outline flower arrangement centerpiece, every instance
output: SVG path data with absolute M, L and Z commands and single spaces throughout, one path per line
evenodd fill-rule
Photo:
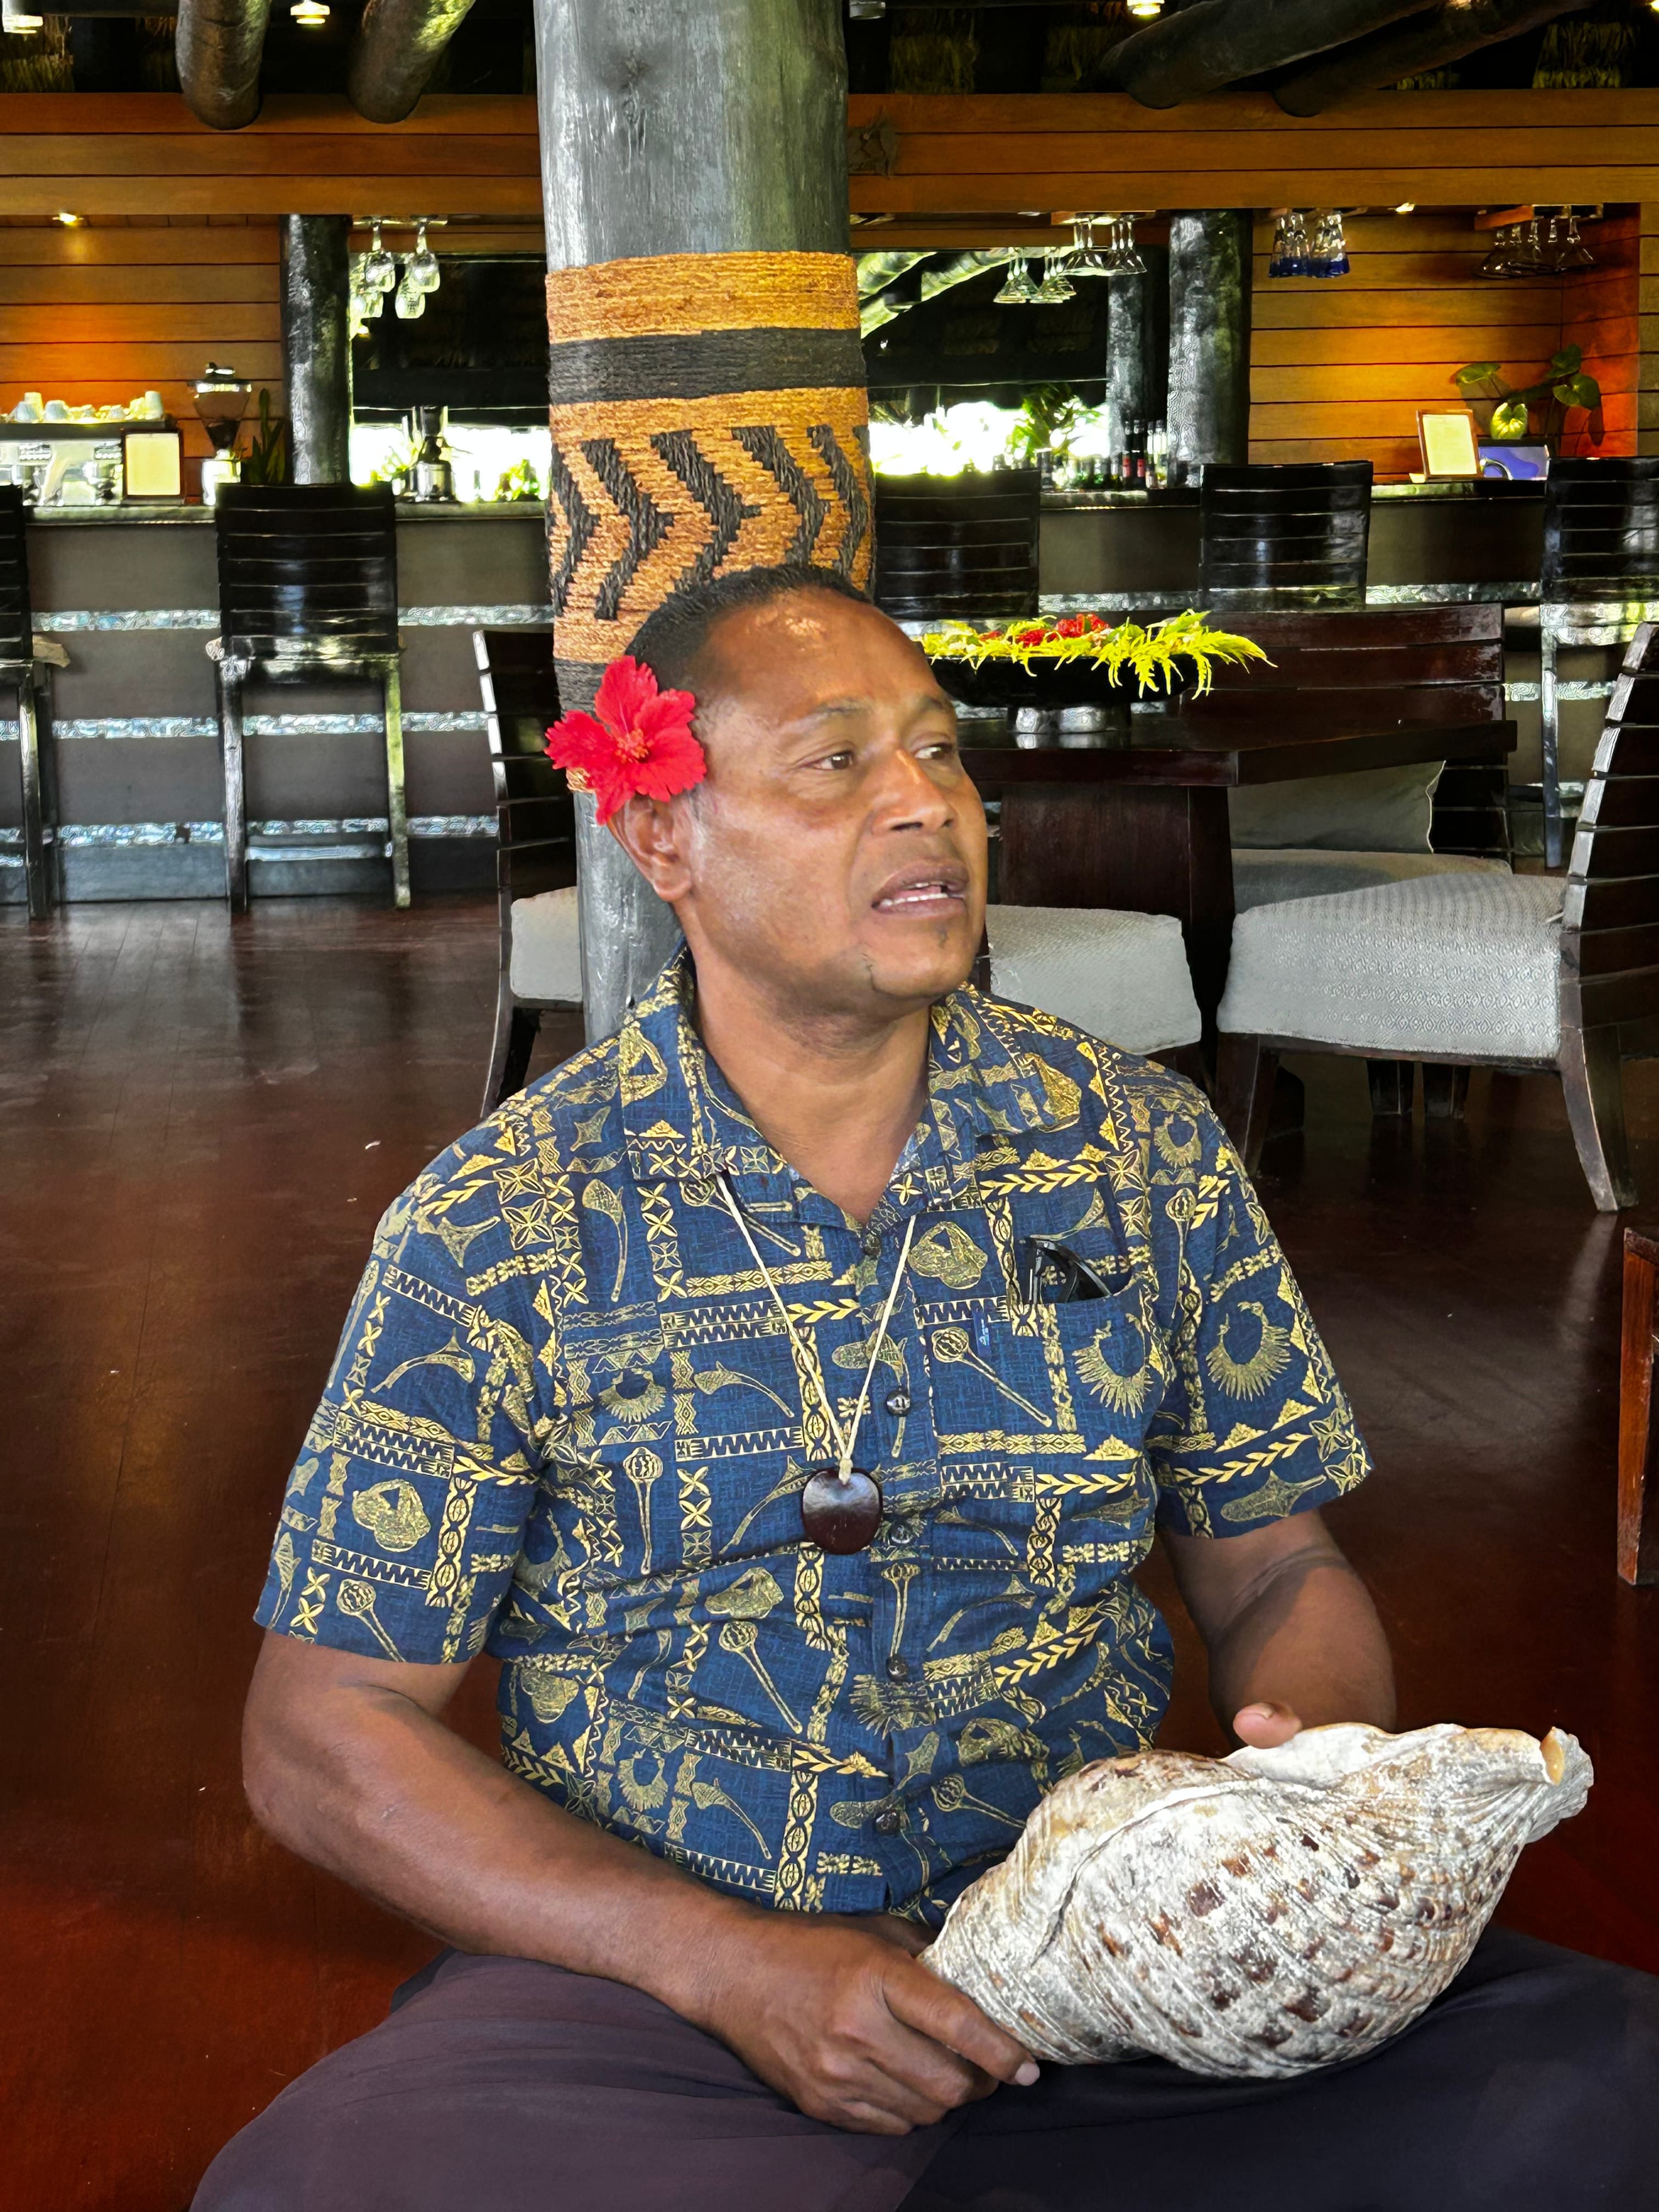
M 1146 626 L 1127 619 L 1114 625 L 1094 613 L 1018 621 L 983 630 L 964 621 L 951 621 L 924 634 L 921 645 L 944 688 L 960 702 L 982 706 L 1056 708 L 1109 703 L 1112 695 L 1125 690 L 1138 696 L 1208 691 L 1215 665 L 1267 661 L 1267 655 L 1252 639 L 1211 627 L 1203 613 L 1188 610 Z

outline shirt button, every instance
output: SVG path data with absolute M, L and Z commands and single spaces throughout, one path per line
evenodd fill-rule
M 909 1662 L 902 1657 L 895 1656 L 887 1659 L 885 1671 L 889 1677 L 896 1680 L 904 1680 L 909 1677 L 911 1671 Z
M 898 1832 L 902 1824 L 901 1813 L 896 1808 L 887 1807 L 876 1814 L 872 1824 L 875 1832 L 884 1836 L 890 1836 Z
M 883 1238 L 879 1231 L 871 1228 L 864 1232 L 861 1241 L 861 1249 L 866 1256 L 874 1257 L 879 1255 L 882 1249 Z
M 884 1409 L 890 1416 L 899 1417 L 908 1414 L 912 1406 L 911 1395 L 906 1389 L 900 1388 L 890 1392 L 884 1401 Z
M 899 1520 L 891 1523 L 889 1529 L 889 1540 L 896 1548 L 905 1549 L 910 1547 L 917 1540 L 917 1531 L 908 1521 Z

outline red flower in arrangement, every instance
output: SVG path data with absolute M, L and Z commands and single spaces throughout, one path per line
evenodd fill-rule
M 653 671 L 625 655 L 610 663 L 598 689 L 592 714 L 575 710 L 564 715 L 548 734 L 547 754 L 556 765 L 574 772 L 597 799 L 597 820 L 602 826 L 635 794 L 664 800 L 699 784 L 707 774 L 706 756 L 690 726 L 696 705 L 694 696 L 684 690 L 660 691 Z
M 1045 626 L 1041 623 L 1022 625 L 1012 632 L 1013 641 L 1023 645 L 1042 643 L 1047 635 Z
M 1070 639 L 1082 636 L 1088 633 L 1089 623 L 1085 617 L 1079 615 L 1063 618 L 1057 622 L 1054 628 L 1054 635 L 1060 638 Z

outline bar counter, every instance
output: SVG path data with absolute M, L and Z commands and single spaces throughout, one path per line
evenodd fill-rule
M 64 890 L 70 900 L 222 895 L 222 791 L 210 666 L 204 648 L 218 629 L 212 510 L 194 503 L 52 510 L 33 520 L 28 535 L 36 629 L 67 649 L 70 665 L 53 672 L 46 724 L 55 769 Z M 545 517 L 539 504 L 398 505 L 398 544 L 407 769 L 414 892 L 493 883 L 493 798 L 470 633 L 474 627 L 549 623 Z M 1374 605 L 1483 598 L 1505 605 L 1506 702 L 1520 732 L 1511 774 L 1522 783 L 1539 775 L 1536 606 L 1544 501 L 1540 487 L 1435 484 L 1378 486 L 1371 514 L 1368 592 Z M 259 836 L 384 834 L 385 799 L 378 696 L 370 685 L 249 687 L 249 814 Z M 1195 492 L 1057 494 L 1043 502 L 1040 579 L 1044 611 L 1127 611 L 1195 600 L 1199 562 Z M 1589 765 L 1618 655 L 1593 651 L 1562 654 L 1562 770 L 1570 785 Z M 376 859 L 254 859 L 252 893 L 385 892 L 387 871 Z M 21 819 L 16 747 L 0 719 L 0 837 Z M 0 850 L 0 903 L 22 898 L 21 861 Z
M 53 670 L 43 731 L 55 771 L 64 894 L 71 900 L 223 896 L 222 785 L 208 642 L 219 630 L 213 511 L 198 504 L 135 504 L 55 509 L 33 518 L 27 535 L 35 632 L 67 649 L 70 666 Z M 399 613 L 412 874 L 415 892 L 493 884 L 494 799 L 470 632 L 477 626 L 544 626 L 550 622 L 544 513 L 538 504 L 398 504 Z M 248 686 L 249 816 L 262 836 L 385 835 L 386 793 L 378 686 L 309 681 L 302 686 Z M 288 858 L 252 861 L 253 893 L 386 892 L 389 871 L 380 860 Z M 21 820 L 15 739 L 0 745 L 0 836 Z M 21 901 L 22 867 L 0 854 L 0 902 Z M 6 701 L 0 733 L 15 732 Z

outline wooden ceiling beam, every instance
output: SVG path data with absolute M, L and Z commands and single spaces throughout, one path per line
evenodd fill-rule
M 1288 113 L 1300 117 L 1313 116 L 1353 99 L 1356 94 L 1391 86 L 1407 77 L 1442 68 L 1486 46 L 1537 27 L 1589 4 L 1589 0 L 1443 0 L 1439 8 L 1359 40 L 1307 70 L 1297 71 L 1274 88 L 1275 100 Z
M 1423 0 L 1200 0 L 1132 33 L 1112 50 L 1107 65 L 1112 80 L 1140 104 L 1165 110 L 1342 44 L 1409 15 L 1423 5 Z

